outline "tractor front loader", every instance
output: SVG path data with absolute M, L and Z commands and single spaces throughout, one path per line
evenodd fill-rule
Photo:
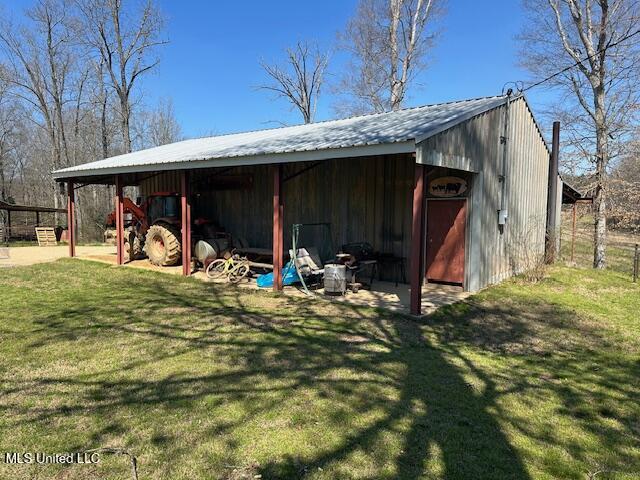
M 180 199 L 179 194 L 173 193 L 159 192 L 151 195 L 137 206 L 130 198 L 123 198 L 123 208 L 125 215 L 125 227 L 122 233 L 125 241 L 125 250 L 128 251 L 131 259 L 142 258 L 145 254 L 151 263 L 160 266 L 172 266 L 180 263 L 182 251 L 181 243 L 179 205 Z M 118 233 L 115 229 L 115 210 L 107 216 L 105 235 L 105 241 L 116 238 Z

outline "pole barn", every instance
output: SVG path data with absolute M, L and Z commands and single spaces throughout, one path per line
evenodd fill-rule
M 530 268 L 532 259 L 545 255 L 545 239 L 549 236 L 548 214 L 558 210 L 558 195 L 549 195 L 550 175 L 551 153 L 523 95 L 506 95 L 446 103 L 304 125 L 188 140 L 79 165 L 53 172 L 57 181 L 108 184 L 139 187 L 142 198 L 158 192 L 173 192 L 181 198 L 182 212 L 180 223 L 184 274 L 191 274 L 191 246 L 199 237 L 193 229 L 201 218 L 211 219 L 232 237 L 273 255 L 274 289 L 282 289 L 282 268 L 289 254 L 293 224 L 331 224 L 331 244 L 337 246 L 363 241 L 396 262 L 404 277 L 405 263 L 408 273 L 411 314 L 421 314 L 421 291 L 425 282 L 457 285 L 472 292 Z M 379 276 L 392 276 L 391 270 L 380 268 Z M 120 194 L 115 202 L 121 206 Z

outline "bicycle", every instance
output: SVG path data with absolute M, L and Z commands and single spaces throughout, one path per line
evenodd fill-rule
M 249 260 L 245 257 L 241 257 L 237 254 L 233 254 L 227 259 L 216 259 L 208 265 L 205 272 L 208 278 L 214 280 L 221 279 L 226 277 L 227 281 L 234 284 L 238 283 L 249 275 L 250 271 L 250 265 Z

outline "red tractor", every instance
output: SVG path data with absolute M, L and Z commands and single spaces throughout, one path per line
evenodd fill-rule
M 181 238 L 181 218 L 180 195 L 176 193 L 158 192 L 147 197 L 144 201 L 137 205 L 128 198 L 123 198 L 123 208 L 125 215 L 125 232 L 123 232 L 125 241 L 125 251 L 129 252 L 130 259 L 141 258 L 145 253 L 151 263 L 161 266 L 171 266 L 180 263 L 182 251 Z M 220 229 L 203 219 L 198 219 L 194 222 L 196 227 L 211 236 Z M 115 210 L 107 216 L 106 227 L 115 226 Z M 110 237 L 115 238 L 116 231 L 108 228 L 105 232 L 105 240 Z M 196 238 L 199 232 L 194 232 Z

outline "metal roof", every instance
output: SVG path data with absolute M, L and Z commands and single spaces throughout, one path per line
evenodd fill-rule
M 593 201 L 592 197 L 585 194 L 570 184 L 559 174 L 559 177 L 563 184 L 562 191 L 563 195 L 563 199 L 562 203 L 566 204 L 570 204 L 574 203 L 579 200 L 589 201 Z
M 33 212 L 54 213 L 65 213 L 68 211 L 66 209 L 60 208 L 27 205 L 11 204 L 0 200 L 0 210 L 13 211 Z
M 151 171 L 289 162 L 408 152 L 415 152 L 415 144 L 477 115 L 502 105 L 506 100 L 505 95 L 431 105 L 389 112 L 295 126 L 192 139 L 112 157 L 55 171 L 52 176 L 57 179 Z

